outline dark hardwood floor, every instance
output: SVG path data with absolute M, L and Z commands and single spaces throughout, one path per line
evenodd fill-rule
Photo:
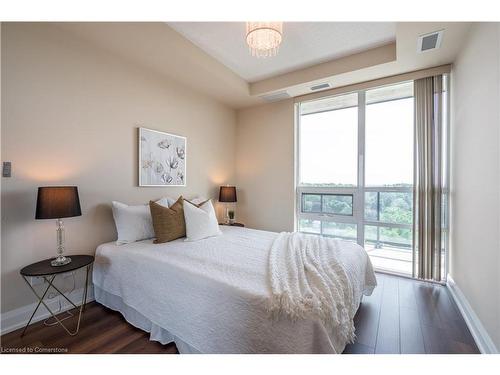
M 445 286 L 377 273 L 378 286 L 370 297 L 365 297 L 355 317 L 356 341 L 346 347 L 344 353 L 357 354 L 399 354 L 457 354 L 480 353 L 470 332 L 448 290 Z
M 382 274 L 376 274 L 379 284 L 372 296 L 365 296 L 355 318 L 357 340 L 346 347 L 344 353 L 354 354 L 391 353 L 462 353 L 479 353 L 472 337 L 446 287 Z M 121 315 L 94 302 L 90 302 L 83 315 L 79 334 L 71 338 L 59 326 L 45 327 L 41 321 L 29 327 L 25 336 L 20 338 L 21 329 L 1 336 L 1 346 L 4 353 L 10 348 L 31 348 L 37 352 L 55 349 L 65 353 L 178 353 L 175 344 L 163 345 L 149 340 L 149 334 L 128 324 Z M 70 324 L 75 324 L 74 317 L 64 322 Z
M 149 340 L 149 334 L 129 324 L 120 313 L 106 308 L 96 302 L 89 302 L 83 314 L 79 333 L 75 336 L 70 336 L 59 326 L 44 326 L 43 322 L 38 322 L 28 327 L 25 335 L 21 337 L 22 329 L 16 330 L 0 337 L 3 353 L 9 352 L 4 348 L 31 348 L 35 351 L 39 351 L 39 348 L 52 349 L 62 349 L 61 353 L 69 353 L 73 354 L 86 353 L 100 354 L 119 353 L 155 354 L 160 353 L 178 353 L 175 344 L 163 345 L 157 342 Z M 73 330 L 76 325 L 77 311 L 73 317 L 63 322 Z M 63 318 L 65 313 L 60 314 Z

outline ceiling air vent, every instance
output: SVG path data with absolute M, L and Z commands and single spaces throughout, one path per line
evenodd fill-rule
M 311 87 L 311 91 L 315 91 L 325 89 L 330 88 L 330 84 L 328 83 L 321 83 L 323 84 L 319 84 Z
M 269 102 L 273 102 L 289 98 L 291 97 L 288 93 L 287 91 L 279 91 L 273 93 L 260 96 L 263 100 Z
M 417 52 L 425 52 L 436 49 L 440 48 L 441 43 L 444 31 L 445 30 L 437 31 L 419 36 L 417 42 Z

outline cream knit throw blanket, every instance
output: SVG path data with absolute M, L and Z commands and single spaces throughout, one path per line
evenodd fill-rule
M 354 301 L 352 285 L 342 264 L 339 260 L 339 241 L 335 239 L 300 233 L 291 233 L 281 232 L 272 245 L 269 258 L 269 265 L 272 294 L 269 309 L 274 319 L 284 315 L 293 320 L 305 318 L 319 319 L 328 327 L 335 330 L 336 334 L 348 342 L 352 342 L 355 336 L 353 319 L 356 312 L 356 305 Z

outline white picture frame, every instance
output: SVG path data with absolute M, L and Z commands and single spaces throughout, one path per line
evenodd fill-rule
M 140 187 L 149 187 L 186 186 L 187 158 L 187 138 L 182 136 L 156 130 L 140 127 L 138 130 L 138 182 Z

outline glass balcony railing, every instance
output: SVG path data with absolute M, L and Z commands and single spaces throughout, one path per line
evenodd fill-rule
M 364 211 L 355 211 L 355 197 L 356 191 L 350 193 L 346 190 L 338 189 L 339 192 L 308 191 L 301 194 L 300 211 L 301 217 L 298 221 L 298 230 L 302 232 L 321 235 L 356 242 L 365 247 L 375 268 L 379 270 L 408 275 L 412 275 L 413 211 L 413 196 L 411 184 L 391 186 L 369 187 L 364 193 Z
M 385 191 L 371 191 L 365 193 L 365 221 L 369 223 L 364 225 L 364 246 L 370 257 L 373 265 L 377 269 L 407 275 L 412 275 L 412 247 L 413 235 L 412 231 L 413 213 L 413 195 L 411 191 Z

